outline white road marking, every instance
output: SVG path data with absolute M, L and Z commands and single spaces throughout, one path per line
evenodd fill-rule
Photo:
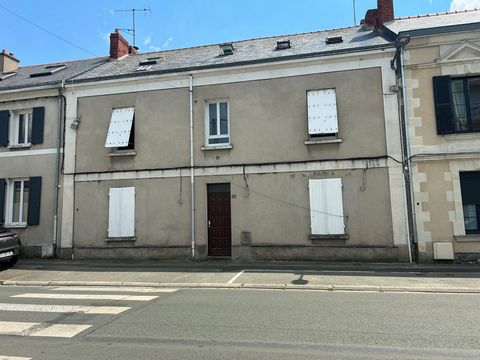
M 119 314 L 130 309 L 130 307 L 120 307 L 98 306 L 81 306 L 59 305 L 48 305 L 26 304 L 20 304 L 0 303 L 0 311 L 8 311 L 31 312 L 59 313 L 68 313 L 103 314 Z
M 33 358 L 20 357 L 4 356 L 0 355 L 0 360 L 30 360 Z
M 226 283 L 228 284 L 233 284 L 235 280 L 236 280 L 243 274 L 245 270 L 243 270 L 238 273 L 231 279 Z
M 112 294 L 108 295 L 104 294 L 63 294 L 41 293 L 27 293 L 11 296 L 17 298 L 26 298 L 49 299 L 57 299 L 80 300 L 107 300 L 130 301 L 150 301 L 158 297 L 156 296 L 145 296 L 123 295 L 118 295 Z
M 94 287 L 80 286 L 74 286 L 70 287 L 57 287 L 50 290 L 57 291 L 73 291 L 73 292 L 77 291 L 98 292 L 131 292 L 136 293 L 134 292 L 141 293 L 169 293 L 177 291 L 179 289 L 167 288 L 140 287 L 118 287 L 114 286 L 102 287 L 92 286 Z
M 70 338 L 91 327 L 93 325 L 65 324 L 32 323 L 26 322 L 18 322 L 0 321 L 0 335 L 30 336 L 39 337 L 63 337 Z

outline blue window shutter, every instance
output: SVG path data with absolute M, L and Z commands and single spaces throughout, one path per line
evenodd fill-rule
M 451 81 L 450 76 L 441 76 L 433 78 L 434 86 L 435 108 L 436 114 L 437 130 L 437 134 L 450 134 L 455 132 L 455 129 L 453 113 L 453 106 L 451 98 Z
M 31 143 L 34 144 L 41 144 L 43 143 L 44 131 L 44 126 L 45 108 L 43 107 L 35 107 L 34 109 L 33 107 L 32 122 L 32 136 Z
M 6 180 L 4 179 L 0 179 L 0 224 L 4 223 L 5 218 L 4 220 L 5 215 L 4 211 L 5 207 L 5 198 Z
M 38 225 L 40 221 L 40 209 L 41 191 L 42 177 L 30 177 L 29 182 L 29 191 L 28 212 L 28 216 L 27 221 L 28 225 Z
M 4 146 L 2 147 L 8 146 L 8 142 L 9 136 L 8 137 L 9 128 L 9 124 L 10 112 L 7 110 L 3 110 L 5 111 L 0 111 L 0 146 Z

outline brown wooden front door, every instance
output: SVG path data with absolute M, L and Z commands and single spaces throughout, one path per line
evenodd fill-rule
M 208 232 L 208 256 L 231 256 L 231 221 L 230 184 L 207 184 Z

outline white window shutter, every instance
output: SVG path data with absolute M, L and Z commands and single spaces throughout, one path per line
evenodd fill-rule
M 127 188 L 110 188 L 109 195 L 109 217 L 108 238 L 134 237 L 135 233 L 135 187 L 129 187 Z
M 331 179 L 309 179 L 310 206 L 311 224 L 311 231 L 312 235 L 339 235 L 345 233 L 342 192 L 342 182 L 340 178 L 335 178 Z
M 313 90 L 307 92 L 308 118 L 308 131 L 310 135 L 333 134 L 338 133 L 337 102 L 336 104 L 336 93 L 335 89 L 328 89 L 324 90 Z
M 129 108 L 119 108 L 113 110 L 105 144 L 105 147 L 109 148 L 116 147 L 123 147 L 128 146 L 130 134 L 132 126 L 135 110 L 134 106 Z

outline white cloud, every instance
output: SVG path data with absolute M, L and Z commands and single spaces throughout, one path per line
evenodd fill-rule
M 110 37 L 110 33 L 106 32 L 108 33 L 102 33 L 104 32 L 100 33 L 100 35 L 101 39 L 105 41 L 109 41 Z
M 450 7 L 450 11 L 456 11 L 468 9 L 480 8 L 480 0 L 452 0 Z
M 159 51 L 162 49 L 159 47 L 153 46 L 149 46 L 149 49 L 153 51 Z
M 152 40 L 151 36 L 147 36 L 144 38 L 143 45 L 147 45 L 151 44 Z
M 169 37 L 164 43 L 162 46 L 164 48 L 168 47 L 170 44 L 174 39 L 173 37 Z

